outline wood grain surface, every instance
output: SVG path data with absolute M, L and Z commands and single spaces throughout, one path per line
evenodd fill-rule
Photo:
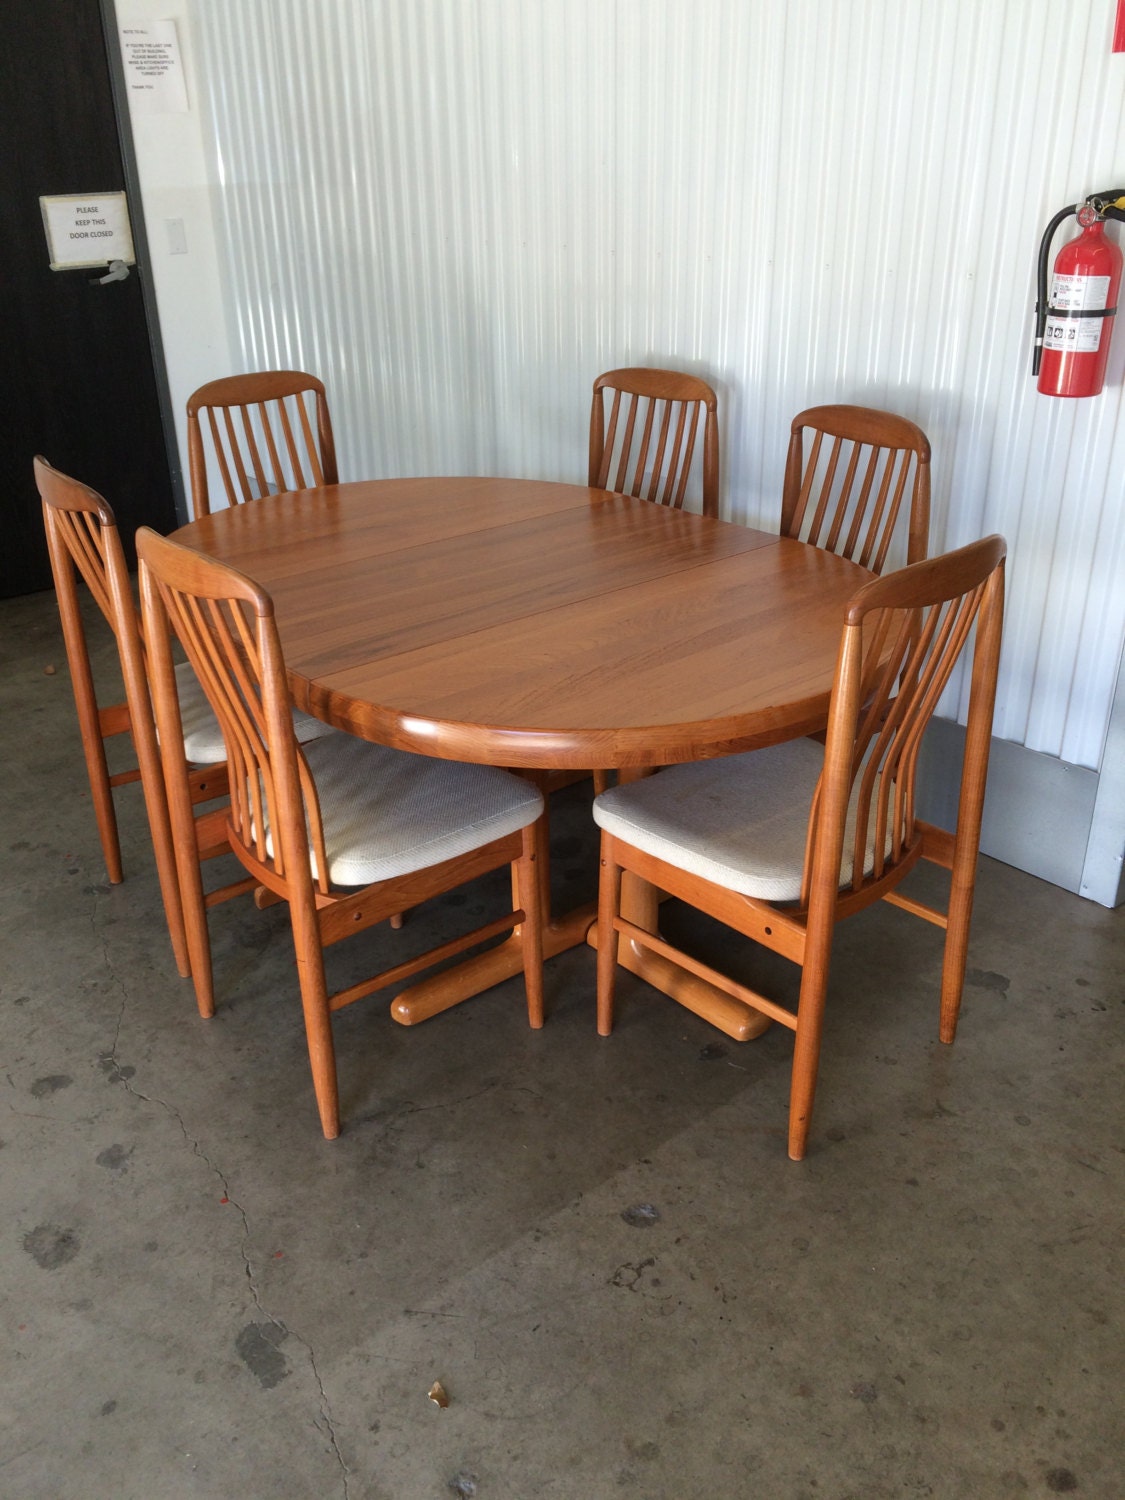
M 271 497 L 207 516 L 176 532 L 176 539 L 244 570 L 272 594 L 297 705 L 363 737 L 432 755 L 525 767 L 619 767 L 663 764 L 738 751 L 785 739 L 824 725 L 845 602 L 871 575 L 851 562 L 800 542 L 581 486 L 487 478 L 428 478 L 360 482 Z

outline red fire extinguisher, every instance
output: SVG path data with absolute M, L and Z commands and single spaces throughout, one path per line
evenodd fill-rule
M 1038 375 L 1038 392 L 1052 396 L 1084 397 L 1102 392 L 1123 265 L 1122 250 L 1105 236 L 1105 219 L 1125 220 L 1125 189 L 1090 195 L 1082 204 L 1071 205 L 1054 216 L 1044 235 L 1039 252 L 1037 314 L 1033 372 Z M 1061 222 L 1072 214 L 1077 217 L 1080 233 L 1063 247 L 1055 261 L 1049 298 L 1047 284 L 1047 265 L 1053 236 Z

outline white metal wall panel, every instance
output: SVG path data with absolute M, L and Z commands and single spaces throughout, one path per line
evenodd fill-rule
M 1008 622 L 996 726 L 1000 736 L 1084 766 L 1098 766 L 1125 632 L 1125 424 L 1121 423 L 1125 332 L 1119 329 L 1106 392 L 1099 399 L 1067 403 L 1037 396 L 1028 368 L 1035 253 L 1043 224 L 1059 206 L 1125 177 L 1125 57 L 1112 57 L 1107 0 L 605 0 L 193 0 L 193 19 L 214 140 L 230 304 L 246 368 L 298 364 L 327 380 L 344 476 L 480 471 L 583 480 L 590 384 L 598 371 L 625 363 L 669 363 L 704 374 L 721 393 L 724 514 L 746 523 L 776 526 L 789 419 L 803 406 L 833 399 L 890 407 L 918 421 L 934 444 L 934 550 L 1001 529 L 1010 541 Z

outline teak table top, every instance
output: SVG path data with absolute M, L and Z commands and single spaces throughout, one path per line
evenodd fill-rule
M 846 599 L 871 575 L 845 559 L 795 541 L 581 486 L 490 478 L 426 478 L 358 482 L 270 497 L 211 514 L 178 530 L 175 539 L 245 571 L 272 594 L 294 697 L 299 707 L 354 733 L 392 746 L 450 758 L 540 769 L 649 766 L 730 753 L 794 737 L 824 726 Z

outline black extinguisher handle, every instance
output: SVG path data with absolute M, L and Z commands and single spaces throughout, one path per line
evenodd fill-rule
M 1068 217 L 1077 213 L 1081 205 L 1076 203 L 1061 210 L 1052 218 L 1045 231 L 1040 244 L 1038 263 L 1036 318 L 1032 374 L 1037 377 L 1039 372 L 1049 299 L 1048 292 L 1048 265 L 1053 238 L 1060 224 Z
M 1087 200 L 1096 210 L 1102 219 L 1125 222 L 1125 187 L 1106 190 L 1090 196 Z

